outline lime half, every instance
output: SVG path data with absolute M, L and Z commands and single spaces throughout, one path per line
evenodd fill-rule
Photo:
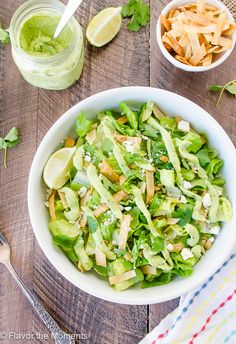
M 99 47 L 103 46 L 112 40 L 116 35 L 119 32 L 122 20 L 121 12 L 123 7 L 111 7 L 105 9 L 100 12 L 92 19 L 87 28 L 86 33 L 86 37 L 89 42 L 95 47 Z
M 76 147 L 72 147 L 74 148 L 63 148 L 57 151 L 51 155 L 46 164 L 44 170 L 43 174 L 43 178 L 45 182 L 49 188 L 56 189 L 60 188 L 68 181 L 69 177 L 69 171 L 73 164 L 72 160 L 75 152 L 76 151 Z

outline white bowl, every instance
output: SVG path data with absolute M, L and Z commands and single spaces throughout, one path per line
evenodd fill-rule
M 107 282 L 93 273 L 80 273 L 77 269 L 60 250 L 52 244 L 52 238 L 48 228 L 48 212 L 44 205 L 46 187 L 43 182 L 42 177 L 43 168 L 48 158 L 58 147 L 60 143 L 74 127 L 77 116 L 81 110 L 90 118 L 95 118 L 98 113 L 106 109 L 116 108 L 121 101 L 125 101 L 131 104 L 143 103 L 150 99 L 159 105 L 161 109 L 169 115 L 179 115 L 191 122 L 198 131 L 206 133 L 210 141 L 210 145 L 218 150 L 225 163 L 223 170 L 224 175 L 227 181 L 228 195 L 236 210 L 236 158 L 235 149 L 230 139 L 220 125 L 203 109 L 189 100 L 176 94 L 164 90 L 145 87 L 124 87 L 101 92 L 82 101 L 71 108 L 61 117 L 56 122 L 50 129 L 39 146 L 33 161 L 30 173 L 28 187 L 28 204 L 31 221 L 35 235 L 44 253 L 55 268 L 68 280 L 76 286 L 86 292 L 102 299 L 123 304 L 151 304 L 166 301 L 178 297 L 199 285 L 218 269 L 230 253 L 236 240 L 236 211 L 230 223 L 225 223 L 222 230 L 212 248 L 200 261 L 196 266 L 193 275 L 187 278 L 176 278 L 170 284 L 154 287 L 147 289 L 135 288 L 120 292 L 114 291 Z
M 226 51 L 219 54 L 214 62 L 208 66 L 190 66 L 180 62 L 173 57 L 167 50 L 164 45 L 162 41 L 162 37 L 164 33 L 164 29 L 160 22 L 160 16 L 157 21 L 156 32 L 157 42 L 160 49 L 164 57 L 172 64 L 176 67 L 186 71 L 193 72 L 202 72 L 210 70 L 217 67 L 221 64 L 229 57 L 233 50 L 235 45 L 236 39 L 236 31 L 232 36 L 233 43 L 231 48 Z M 170 12 L 170 10 L 191 2 L 190 0 L 173 0 L 162 10 L 161 14 L 165 16 Z M 225 11 L 229 20 L 235 24 L 234 19 L 228 8 L 220 1 L 216 0 L 207 0 L 207 4 L 214 6 Z

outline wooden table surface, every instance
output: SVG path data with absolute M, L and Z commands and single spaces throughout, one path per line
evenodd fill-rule
M 236 56 L 235 51 L 225 63 L 215 70 L 202 73 L 189 73 L 176 69 L 162 57 L 156 43 L 155 28 L 159 13 L 169 0 L 150 0 L 151 12 L 151 25 L 139 33 L 128 32 L 125 28 L 125 20 L 119 34 L 112 43 L 101 49 L 94 49 L 86 44 L 85 65 L 81 79 L 72 87 L 64 91 L 57 92 L 38 89 L 31 86 L 22 79 L 11 57 L 10 45 L 0 47 L 0 137 L 13 126 L 19 127 L 22 142 L 15 148 L 10 150 L 7 171 L 3 167 L 3 153 L 0 157 L 0 231 L 4 233 L 12 247 L 12 260 L 15 267 L 24 280 L 62 327 L 70 332 L 87 335 L 87 340 L 80 341 L 92 344 L 137 344 L 148 331 L 153 329 L 164 316 L 177 306 L 178 300 L 173 300 L 162 304 L 146 306 L 130 306 L 113 304 L 93 297 L 79 290 L 63 278 L 51 265 L 39 247 L 32 230 L 27 207 L 27 183 L 30 166 L 37 147 L 52 124 L 70 107 L 85 98 L 100 91 L 120 86 L 139 85 L 157 87 L 175 92 L 192 100 L 201 106 L 216 118 L 236 144 L 236 128 L 235 99 L 231 96 L 225 95 L 219 107 L 215 108 L 216 95 L 206 90 L 210 84 L 223 84 L 236 77 Z M 4 267 L 0 265 L 0 331 L 24 334 L 49 334 L 42 323 L 36 316 L 28 303 Z M 84 0 L 76 17 L 85 29 L 90 18 L 104 7 L 114 4 L 115 0 Z M 10 24 L 10 19 L 16 9 L 23 1 L 17 0 L 0 0 L 0 20 L 5 27 Z M 53 343 L 48 339 L 10 339 L 3 343 Z

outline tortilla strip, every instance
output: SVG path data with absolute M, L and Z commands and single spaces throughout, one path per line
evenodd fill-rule
M 192 13 L 194 12 L 187 11 L 185 14 L 186 17 L 189 21 L 194 22 L 198 24 L 203 25 L 205 26 L 210 24 L 210 19 L 205 16 L 198 14 Z
M 207 54 L 199 63 L 200 64 L 202 64 L 202 66 L 206 66 L 211 64 L 212 62 L 212 60 L 213 54 L 211 53 Z
M 185 56 L 184 56 L 186 60 L 189 60 L 190 59 L 192 55 L 191 54 L 192 52 L 190 44 L 189 44 L 184 48 L 185 50 Z
M 160 20 L 161 24 L 165 27 L 166 31 L 170 31 L 171 27 L 171 25 L 169 21 L 168 22 L 168 18 L 167 20 L 166 17 L 162 15 L 160 15 Z
M 175 37 L 173 37 L 171 33 L 170 34 L 170 30 L 167 34 L 173 48 L 176 53 L 181 56 L 184 56 L 184 52 L 182 47 L 179 44 Z
M 146 189 L 147 187 L 146 194 L 146 204 L 148 204 L 154 196 L 155 192 L 154 187 L 154 173 L 151 171 L 146 171 Z
M 179 43 L 183 48 L 190 43 L 189 42 L 188 36 L 186 33 L 180 38 Z
M 214 53 L 217 54 L 228 50 L 228 48 L 224 47 L 219 47 L 219 46 L 215 49 Z
M 191 30 L 187 32 L 190 43 L 192 51 L 192 55 L 194 55 L 198 50 L 199 52 L 200 46 L 200 45 L 197 32 L 192 30 Z
M 219 17 L 218 18 L 216 26 L 216 29 L 214 33 L 213 38 L 211 43 L 214 45 L 218 45 L 218 42 L 220 38 L 221 34 L 221 33 L 223 30 L 224 26 L 226 22 L 226 15 L 225 13 L 221 13 Z
M 220 47 L 218 46 L 212 46 L 211 48 L 207 48 L 207 54 L 210 53 L 215 52 L 216 49 Z
M 171 17 L 172 18 L 176 16 L 176 12 L 180 12 L 179 11 L 175 9 L 171 9 L 173 10 L 170 10 L 168 17 L 168 21 Z
M 56 190 L 53 190 L 50 196 L 49 197 L 48 201 L 49 207 L 49 212 L 52 219 L 52 220 L 56 220 L 55 202 L 55 196 Z
M 179 61 L 187 65 L 191 65 L 187 60 L 186 58 L 178 55 L 175 55 L 175 58 Z
M 128 232 L 129 234 L 130 226 L 132 221 L 132 217 L 130 214 L 126 214 L 122 217 L 121 221 L 119 237 L 119 248 L 120 250 L 124 250 L 126 247 L 128 236 Z
M 62 203 L 64 209 L 67 209 L 68 207 L 67 200 L 66 202 L 65 194 L 62 192 L 58 191 L 58 194 Z
M 128 122 L 128 118 L 125 116 L 121 116 L 123 117 L 119 117 L 116 121 L 122 124 L 123 124 Z
M 199 50 L 194 53 L 190 59 L 189 62 L 190 63 L 195 66 L 199 63 L 202 58 L 206 55 L 206 51 L 205 46 L 206 45 L 202 44 Z
M 208 41 L 210 43 L 211 42 L 213 37 L 212 34 L 203 34 L 204 37 L 207 43 Z
M 93 211 L 94 216 L 97 217 L 101 215 L 102 213 L 106 212 L 109 208 L 108 204 L 104 203 L 102 204 L 97 208 Z M 118 203 L 122 200 L 126 198 L 128 196 L 127 193 L 126 193 L 122 190 L 121 190 L 117 192 L 113 197 L 116 202 L 117 203 Z
M 197 0 L 196 4 L 197 6 L 197 13 L 201 13 L 204 14 L 205 12 L 206 4 L 206 0 Z
M 188 30 L 193 30 L 200 34 L 200 33 L 204 34 L 207 33 L 211 33 L 215 32 L 216 28 L 216 24 L 210 24 L 206 26 L 194 25 L 188 25 L 188 29 L 186 30 L 190 29 Z
M 232 47 L 232 40 L 228 38 L 223 37 L 221 36 L 218 41 L 218 44 L 223 47 L 229 49 L 233 48 Z
M 163 44 L 168 51 L 171 51 L 172 49 L 172 48 L 168 43 L 164 42 L 163 43 Z
M 224 35 L 232 35 L 234 32 L 236 28 L 236 26 L 232 23 L 230 23 L 230 27 L 226 30 L 225 30 L 221 33 Z

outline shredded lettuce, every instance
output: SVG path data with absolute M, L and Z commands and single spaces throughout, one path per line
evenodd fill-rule
M 87 175 L 91 184 L 101 197 L 103 202 L 108 204 L 109 207 L 117 218 L 121 219 L 122 215 L 122 213 L 119 207 L 110 193 L 103 185 L 99 177 L 98 177 L 96 168 L 91 164 L 88 168 L 87 171 Z
M 165 144 L 168 154 L 170 160 L 175 170 L 177 175 L 177 180 L 179 184 L 182 181 L 181 168 L 179 159 L 177 154 L 175 148 L 173 141 L 169 132 L 160 125 L 155 119 L 151 118 L 149 118 L 147 122 L 150 125 L 157 129 L 160 133 Z

